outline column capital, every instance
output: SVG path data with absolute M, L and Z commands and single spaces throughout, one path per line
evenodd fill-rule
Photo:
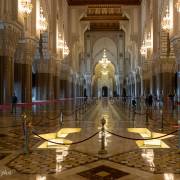
M 174 48 L 174 53 L 176 57 L 176 60 L 177 64 L 180 64 L 180 35 L 175 35 L 177 36 L 173 36 L 170 40 Z
M 168 59 L 162 59 L 154 63 L 153 64 L 152 69 L 155 74 L 162 73 L 168 73 L 166 72 L 171 73 L 175 73 L 176 71 L 176 63 L 175 59 L 170 59 L 166 58 Z
M 37 72 L 40 73 L 48 73 L 49 72 L 48 67 L 48 63 L 46 63 L 42 61 L 41 61 L 37 63 L 36 62 Z
M 27 38 L 23 38 L 19 40 L 16 51 L 15 56 L 15 62 L 21 64 L 30 64 L 31 66 L 33 59 L 34 55 L 38 42 L 38 40 L 34 38 L 30 37 L 25 37 Z
M 11 21 L 0 21 L 0 56 L 8 56 L 13 57 L 15 52 L 17 42 L 20 36 L 20 34 L 22 31 L 22 26 L 15 22 Z

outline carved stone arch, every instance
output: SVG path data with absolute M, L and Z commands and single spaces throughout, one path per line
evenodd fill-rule
M 126 34 L 127 34 L 127 30 L 125 26 L 124 25 L 120 25 L 120 27 L 121 31 L 122 31 Z
M 115 67 L 117 67 L 117 46 L 113 40 L 111 38 L 107 37 L 102 37 L 104 38 L 100 38 L 96 40 L 96 42 L 93 47 L 93 51 L 92 56 L 94 61 L 93 64 L 93 70 L 94 68 L 97 64 L 100 59 L 101 59 L 103 54 L 103 50 L 106 49 L 107 56 L 108 58 Z
M 98 35 L 100 36 L 93 42 L 92 47 L 96 46 L 94 45 L 98 43 L 97 42 L 105 38 L 105 39 L 109 39 L 110 40 L 117 46 L 115 40 L 112 36 L 108 36 L 103 34 L 102 35 Z

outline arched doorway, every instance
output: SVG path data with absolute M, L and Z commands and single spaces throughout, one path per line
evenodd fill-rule
M 103 86 L 102 89 L 102 97 L 108 97 L 108 87 L 107 86 Z

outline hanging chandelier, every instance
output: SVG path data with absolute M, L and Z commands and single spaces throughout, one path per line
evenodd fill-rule
M 177 12 L 180 12 L 180 0 L 178 0 L 178 3 L 177 1 L 176 6 Z
M 31 0 L 21 0 L 20 3 L 20 7 L 19 8 L 20 12 L 24 14 L 25 15 L 29 15 L 32 11 L 33 6 Z
M 64 42 L 63 53 L 63 57 L 65 57 L 70 54 L 68 53 L 70 52 L 68 47 L 66 41 Z
M 169 31 L 171 27 L 170 23 L 170 19 L 169 8 L 167 7 L 165 16 L 163 18 L 161 24 L 163 30 L 168 31 Z
M 41 31 L 46 31 L 48 26 L 47 20 L 46 19 L 43 14 L 43 10 L 41 6 L 40 8 L 40 14 L 39 23 L 39 27 Z
M 60 32 L 58 35 L 58 48 L 62 50 L 63 50 L 64 46 L 64 42 L 62 36 L 62 34 Z
M 102 75 L 108 75 L 108 71 L 106 70 L 101 70 Z
M 147 48 L 145 49 L 152 48 L 152 42 L 151 38 L 151 34 L 150 31 L 147 35 L 145 43 L 145 48 Z
M 62 50 L 62 52 L 63 58 L 64 58 L 69 55 L 70 52 L 69 47 L 68 47 L 66 42 L 62 36 L 62 34 L 60 33 L 58 34 L 57 47 L 58 49 Z
M 142 56 L 145 56 L 147 53 L 147 49 L 145 45 L 145 44 L 144 40 L 140 49 L 140 52 Z
M 103 68 L 107 68 L 107 67 L 110 63 L 111 61 L 108 60 L 106 53 L 106 49 L 104 49 L 103 54 L 103 56 L 101 60 L 99 60 L 99 62 L 102 66 Z

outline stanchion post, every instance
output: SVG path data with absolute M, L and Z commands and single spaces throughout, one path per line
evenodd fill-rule
M 77 107 L 75 110 L 75 120 L 77 121 L 78 120 L 77 113 Z
M 102 126 L 101 131 L 101 148 L 98 153 L 101 155 L 107 154 L 107 150 L 105 148 L 105 127 L 104 127 L 106 123 L 106 122 L 105 118 L 102 118 L 101 122 Z
M 135 107 L 133 107 L 133 111 L 132 120 L 135 121 L 135 116 L 136 112 L 135 111 Z
M 83 107 L 83 113 L 87 112 L 86 111 L 86 106 L 85 108 L 86 104 L 85 106 L 86 102 L 84 102 Z
M 81 116 L 81 106 L 78 107 L 77 117 L 80 118 Z
M 161 116 L 161 129 L 163 132 L 164 123 L 163 110 L 160 110 Z
M 24 154 L 29 154 L 29 134 L 31 123 L 29 120 L 28 122 L 27 115 L 25 112 L 22 114 L 23 123 L 23 127 L 24 141 L 24 147 L 23 151 L 24 149 Z
M 131 116 L 131 112 L 129 107 L 129 120 Z
M 178 129 L 179 141 L 178 146 L 179 152 L 180 154 L 180 120 L 178 120 Z
M 84 112 L 83 107 L 84 102 L 83 101 L 80 107 L 80 111 L 82 115 L 83 114 L 83 110 Z
M 61 111 L 59 122 L 60 128 L 63 124 L 63 113 Z
M 149 123 L 148 110 L 148 108 L 146 108 L 146 125 L 150 124 Z
M 86 101 L 85 106 L 85 113 L 87 111 L 87 107 L 88 105 Z

